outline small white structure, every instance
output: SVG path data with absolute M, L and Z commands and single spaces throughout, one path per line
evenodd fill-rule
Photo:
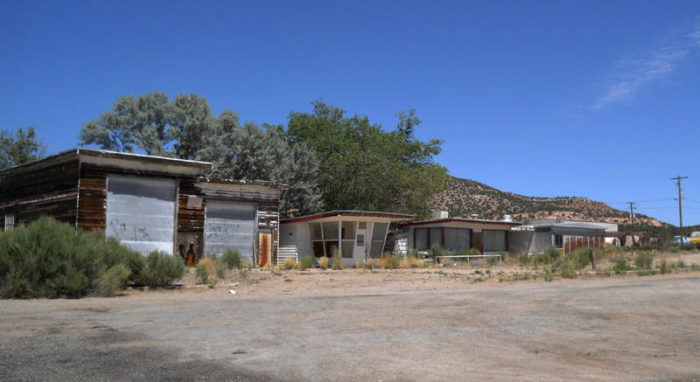
M 410 221 L 414 219 L 416 215 L 411 215 L 386 212 L 343 210 L 335 210 L 312 215 L 280 220 L 280 234 L 278 258 L 278 263 L 282 263 L 288 258 L 292 258 L 297 262 L 305 256 L 311 256 L 317 258 L 324 256 L 331 257 L 334 249 L 339 250 L 344 266 L 351 266 L 368 258 L 379 258 L 383 252 L 390 223 Z

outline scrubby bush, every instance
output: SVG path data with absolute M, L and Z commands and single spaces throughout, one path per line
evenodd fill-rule
M 313 258 L 310 256 L 304 256 L 298 264 L 298 268 L 302 270 L 305 270 L 313 266 Z
M 438 244 L 437 243 L 433 243 L 430 247 L 428 253 L 431 258 L 435 258 L 437 256 L 441 256 L 445 252 L 443 248 Z
M 591 260 L 590 255 L 591 257 L 591 248 L 583 247 L 585 248 L 579 248 L 573 251 L 566 254 L 566 261 L 573 259 L 580 265 L 578 269 L 582 269 L 586 267 L 590 264 Z
M 343 268 L 343 264 L 340 252 L 337 248 L 333 248 L 332 255 L 333 260 L 332 267 L 335 270 L 342 270 Z
M 132 279 L 141 271 L 143 260 L 140 254 L 120 245 L 115 239 L 105 239 L 102 231 L 87 231 L 77 230 L 70 224 L 59 222 L 51 217 L 43 217 L 31 224 L 17 227 L 11 231 L 0 233 L 0 297 L 7 298 L 65 297 L 77 298 L 96 291 L 101 284 L 99 279 L 108 275 L 106 271 L 118 264 L 123 264 L 130 270 Z M 110 277 L 117 275 L 109 273 Z
M 665 274 L 670 272 L 666 259 L 663 259 L 660 264 L 659 266 L 659 270 L 661 274 Z
M 634 262 L 635 260 L 635 266 L 638 268 L 650 270 L 652 265 L 653 259 L 653 257 L 650 253 L 646 252 L 639 252 L 635 257 Z
M 185 269 L 184 262 L 180 258 L 172 256 L 168 254 L 157 251 L 153 251 L 146 256 L 144 267 L 136 279 L 137 283 L 151 287 L 163 287 L 168 285 L 174 281 L 180 279 L 184 275 Z
M 572 256 L 572 257 L 565 260 L 561 268 L 561 276 L 565 278 L 576 278 L 577 272 L 581 267 L 580 263 L 578 262 L 577 258 Z
M 549 264 L 553 261 L 550 255 L 546 253 L 543 254 L 542 254 L 533 255 L 530 259 L 533 265 L 542 265 Z
M 481 254 L 478 248 L 463 248 L 455 252 L 458 255 L 466 256 L 467 255 L 477 255 Z
M 425 266 L 425 263 L 422 258 L 417 257 L 412 255 L 409 255 L 404 258 L 400 259 L 400 267 L 403 268 L 420 268 Z
M 521 266 L 525 266 L 529 264 L 531 261 L 531 257 L 526 254 L 519 256 L 519 262 Z
M 629 268 L 627 261 L 624 256 L 619 256 L 619 257 L 615 259 L 615 264 L 613 269 L 615 273 L 615 274 L 619 274 L 628 270 Z
M 320 268 L 324 270 L 329 268 L 330 262 L 329 258 L 327 256 L 323 256 L 318 259 L 319 266 Z
M 124 290 L 127 284 L 128 279 L 132 272 L 129 269 L 125 264 L 116 264 L 103 273 L 99 281 L 98 294 L 103 297 L 110 297 L 115 295 L 120 291 Z
M 387 252 L 379 258 L 379 266 L 384 269 L 395 269 L 400 267 L 401 263 L 401 257 L 397 255 L 393 255 Z
M 555 260 L 560 257 L 560 252 L 558 248 L 554 246 L 550 246 L 546 247 L 543 254 L 549 256 L 550 260 Z
M 500 261 L 501 260 L 506 258 L 507 254 L 508 253 L 501 252 L 497 254 L 501 256 L 490 256 L 486 258 L 486 260 L 489 265 L 493 265 Z
M 226 250 L 222 257 L 222 261 L 229 270 L 232 269 L 242 268 L 243 264 L 242 258 L 239 251 L 230 249 Z
M 545 282 L 551 282 L 553 278 L 552 277 L 552 273 L 551 269 L 547 268 L 544 268 L 543 274 L 543 278 Z
M 280 268 L 283 270 L 290 270 L 295 268 L 296 266 L 296 262 L 294 258 L 286 258 L 283 264 L 281 264 Z

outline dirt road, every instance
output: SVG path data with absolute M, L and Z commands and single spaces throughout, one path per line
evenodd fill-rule
M 467 283 L 427 272 L 361 272 L 349 271 L 290 275 L 239 289 L 238 295 L 227 295 L 227 287 L 141 293 L 110 299 L 0 301 L 0 380 L 358 380 L 536 380 L 700 380 L 700 274 L 545 282 L 491 283 Z

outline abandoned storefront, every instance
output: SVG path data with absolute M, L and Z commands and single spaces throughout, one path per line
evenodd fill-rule
M 407 241 L 406 248 L 423 252 L 435 246 L 451 251 L 474 248 L 483 253 L 498 252 L 509 252 L 509 236 L 511 228 L 521 224 L 507 221 L 455 218 L 446 218 L 413 222 L 405 224 L 401 227 L 404 232 L 403 239 Z
M 104 230 L 106 235 L 119 239 L 121 243 L 144 254 L 156 250 L 180 255 L 191 248 L 198 255 L 214 253 L 220 254 L 230 249 L 238 250 L 242 256 L 259 265 L 276 262 L 279 216 L 278 212 L 280 187 L 266 182 L 241 182 L 229 180 L 208 179 L 204 176 L 211 168 L 212 163 L 87 149 L 74 149 L 30 163 L 0 171 L 0 212 L 6 224 L 1 228 L 8 229 L 17 224 L 26 224 L 44 215 L 49 215 L 80 228 Z
M 325 256 L 331 257 L 334 250 L 339 250 L 344 266 L 351 266 L 368 258 L 379 258 L 383 253 L 390 223 L 409 221 L 415 218 L 415 215 L 384 212 L 364 211 L 329 211 L 312 215 L 282 220 L 280 228 L 280 248 L 279 252 L 280 262 L 289 257 L 297 261 L 306 256 L 319 257 Z

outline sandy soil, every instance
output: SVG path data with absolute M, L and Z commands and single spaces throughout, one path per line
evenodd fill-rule
M 252 272 L 243 280 L 238 275 L 212 288 L 192 285 L 194 275 L 188 275 L 182 289 L 162 291 L 129 291 L 125 297 L 58 300 L 0 301 L 0 380 L 358 380 L 557 380 L 700 380 L 700 271 L 643 277 L 629 276 L 553 281 L 505 281 L 503 276 L 521 271 L 510 267 L 494 267 L 490 275 L 476 273 L 474 268 L 437 268 L 387 271 L 375 270 Z M 683 261 L 694 262 L 692 255 Z

